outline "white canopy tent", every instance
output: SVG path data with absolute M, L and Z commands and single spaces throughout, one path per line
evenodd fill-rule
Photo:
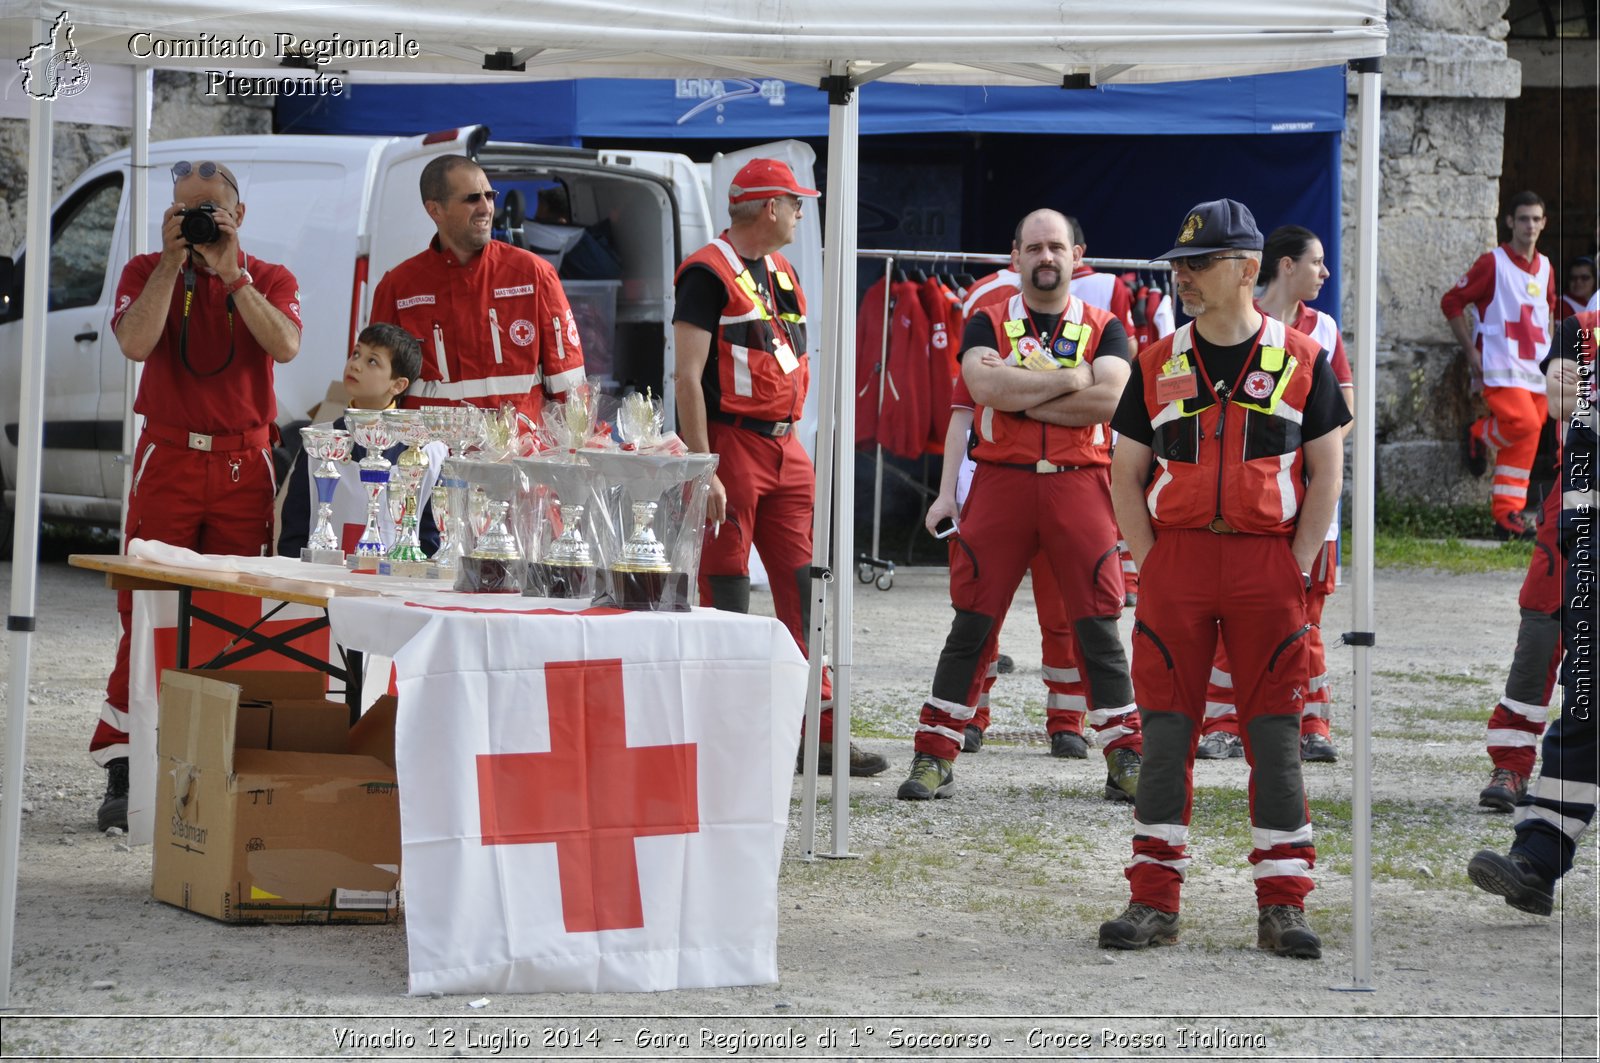
M 813 580 L 811 655 L 802 844 L 812 856 L 815 821 L 815 737 L 826 606 L 834 598 L 835 765 L 831 856 L 847 856 L 849 696 L 853 660 L 848 572 L 853 555 L 853 479 L 834 470 L 853 453 L 854 405 L 839 378 L 854 366 L 857 86 L 881 78 L 920 83 L 1092 85 L 1205 79 L 1353 63 L 1359 71 L 1359 198 L 1355 337 L 1358 426 L 1354 467 L 1355 727 L 1353 988 L 1370 988 L 1370 670 L 1373 518 L 1378 70 L 1387 35 L 1384 0 L 1329 0 L 1312 6 L 1288 0 L 1216 0 L 1202 5 L 1155 0 L 1002 0 L 999 7 L 946 0 L 859 5 L 842 0 L 780 0 L 757 10 L 735 0 L 684 5 L 673 0 L 480 0 L 466 17 L 451 9 L 389 0 L 245 8 L 218 0 L 97 0 L 71 7 L 72 45 L 84 62 L 246 71 L 272 76 L 308 76 L 281 65 L 285 34 L 333 56 L 325 68 L 349 79 L 650 77 L 679 78 L 747 74 L 824 87 L 830 95 L 822 334 L 828 372 L 819 372 L 815 572 L 826 570 L 831 555 L 847 575 L 832 596 L 821 578 Z M 27 256 L 24 294 L 25 352 L 11 603 L 10 706 L 0 833 L 0 1008 L 9 1003 L 31 642 L 35 605 L 47 255 Z M 35 249 L 49 242 L 52 102 L 34 99 L 31 110 L 27 244 Z M 60 0 L 0 0 L 0 55 L 21 58 L 50 35 Z M 148 96 L 140 91 L 133 125 L 147 133 Z M 368 56 L 368 41 L 415 55 Z M 260 43 L 261 56 L 239 54 L 239 41 Z

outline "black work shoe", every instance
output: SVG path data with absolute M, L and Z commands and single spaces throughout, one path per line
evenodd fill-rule
M 1286 905 L 1269 905 L 1260 909 L 1258 917 L 1258 949 L 1272 951 L 1277 955 L 1301 959 L 1321 959 L 1321 942 L 1317 934 L 1308 926 L 1302 909 Z
M 1051 740 L 1050 756 L 1071 759 L 1086 759 L 1088 755 L 1088 743 L 1082 735 L 1069 731 L 1057 731 L 1050 736 Z
M 129 765 L 126 757 L 111 759 L 106 765 L 107 779 L 107 788 L 97 816 L 98 829 L 102 832 L 114 827 L 126 832 L 128 828 Z
M 1517 802 L 1526 792 L 1527 780 L 1525 776 L 1511 769 L 1497 767 L 1492 772 L 1489 785 L 1480 792 L 1479 803 L 1481 807 L 1497 812 L 1508 813 L 1512 811 Z
M 1481 477 L 1487 472 L 1487 456 L 1485 444 L 1478 439 L 1473 430 L 1473 424 L 1469 423 L 1463 428 L 1461 446 L 1463 463 L 1472 477 Z
M 997 674 L 1010 674 L 1014 672 L 1015 668 L 1014 660 L 1008 655 L 1002 653 L 997 656 L 996 666 Z
M 1130 903 L 1123 913 L 1114 919 L 1102 923 L 1099 929 L 1098 944 L 1100 948 L 1131 950 L 1153 945 L 1174 945 L 1178 942 L 1179 915 L 1175 912 L 1165 912 L 1140 903 Z
M 1140 753 L 1128 748 L 1110 750 L 1106 755 L 1108 773 L 1103 794 L 1106 800 L 1132 803 L 1135 799 L 1142 757 Z
M 949 797 L 954 791 L 953 770 L 953 761 L 936 757 L 932 754 L 919 752 L 915 754 L 909 776 L 898 788 L 897 797 L 902 800 L 926 800 Z
M 1473 856 L 1466 867 L 1470 881 L 1485 891 L 1503 897 L 1508 905 L 1518 910 L 1549 917 L 1553 908 L 1553 883 L 1538 873 L 1521 853 L 1513 852 L 1506 856 L 1490 850 L 1481 850 Z
M 1196 759 L 1227 759 L 1244 757 L 1242 740 L 1239 735 L 1223 731 L 1214 731 L 1202 737 L 1196 751 Z
M 853 777 L 869 777 L 878 775 L 889 768 L 889 763 L 884 756 L 860 749 L 852 742 L 849 748 L 849 774 Z M 819 752 L 818 775 L 832 775 L 833 748 L 831 743 L 819 743 Z M 802 760 L 797 758 L 797 772 L 802 770 Z
M 1328 737 L 1316 732 L 1303 734 L 1300 743 L 1300 756 L 1302 761 L 1332 763 L 1337 762 L 1338 758 L 1335 748 Z
M 965 726 L 962 752 L 967 754 L 979 752 L 982 747 L 984 739 L 984 731 L 976 725 L 970 724 Z

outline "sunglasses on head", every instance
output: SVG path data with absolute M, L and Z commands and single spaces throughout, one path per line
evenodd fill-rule
M 1171 260 L 1174 268 L 1181 267 L 1190 272 L 1196 273 L 1208 271 L 1216 262 L 1227 260 L 1243 260 L 1249 256 L 1239 255 L 1223 255 L 1214 253 L 1175 258 Z
M 239 188 L 233 179 L 216 163 L 212 161 L 203 161 L 195 165 L 188 161 L 180 161 L 173 164 L 171 172 L 175 184 L 192 173 L 197 174 L 202 180 L 209 180 L 220 175 L 234 190 L 237 196 L 239 192 Z

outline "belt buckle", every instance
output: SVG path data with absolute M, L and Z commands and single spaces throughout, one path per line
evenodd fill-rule
M 1044 459 L 1039 459 L 1035 464 L 1035 469 L 1036 473 L 1054 473 L 1059 471 L 1058 466 Z
M 213 437 L 209 435 L 193 432 L 188 433 L 188 447 L 198 451 L 209 452 L 213 449 L 212 444 Z
M 1221 516 L 1216 516 L 1208 523 L 1207 528 L 1215 534 L 1233 534 L 1235 530 L 1229 526 Z
M 792 422 L 780 422 L 773 423 L 772 434 L 773 437 L 781 437 L 787 435 L 790 431 L 792 427 Z

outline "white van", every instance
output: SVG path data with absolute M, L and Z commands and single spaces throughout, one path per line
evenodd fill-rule
M 473 154 L 503 197 L 496 236 L 560 259 L 562 238 L 599 232 L 615 258 L 599 279 L 563 280 L 583 332 L 589 373 L 602 387 L 651 386 L 659 396 L 672 394 L 672 275 L 680 259 L 710 239 L 726 218 L 714 216 L 694 162 L 681 155 L 590 150 L 492 142 L 485 127 L 473 126 L 414 138 L 250 136 L 179 139 L 151 144 L 147 248 L 156 249 L 170 166 L 181 159 L 225 161 L 236 174 L 248 212 L 239 237 L 249 254 L 288 266 L 300 282 L 304 330 L 299 356 L 276 369 L 278 418 L 287 439 L 341 376 L 343 362 L 370 309 L 371 292 L 385 271 L 424 248 L 434 231 L 419 201 L 418 179 L 429 158 L 446 153 Z M 44 519 L 118 525 L 123 483 L 122 445 L 127 366 L 109 326 L 116 285 L 128 256 L 130 153 L 122 150 L 88 168 L 59 199 L 53 211 L 41 490 Z M 0 259 L 0 477 L 3 481 L 6 550 L 16 477 L 22 331 L 22 247 Z M 722 186 L 744 159 L 764 154 L 787 158 L 803 182 L 811 179 L 812 152 L 802 143 L 789 142 L 741 151 L 718 160 Z M 531 221 L 540 190 L 560 187 L 570 205 L 567 226 L 538 226 Z M 802 256 L 816 262 L 813 285 L 821 285 L 819 230 L 811 217 Z

